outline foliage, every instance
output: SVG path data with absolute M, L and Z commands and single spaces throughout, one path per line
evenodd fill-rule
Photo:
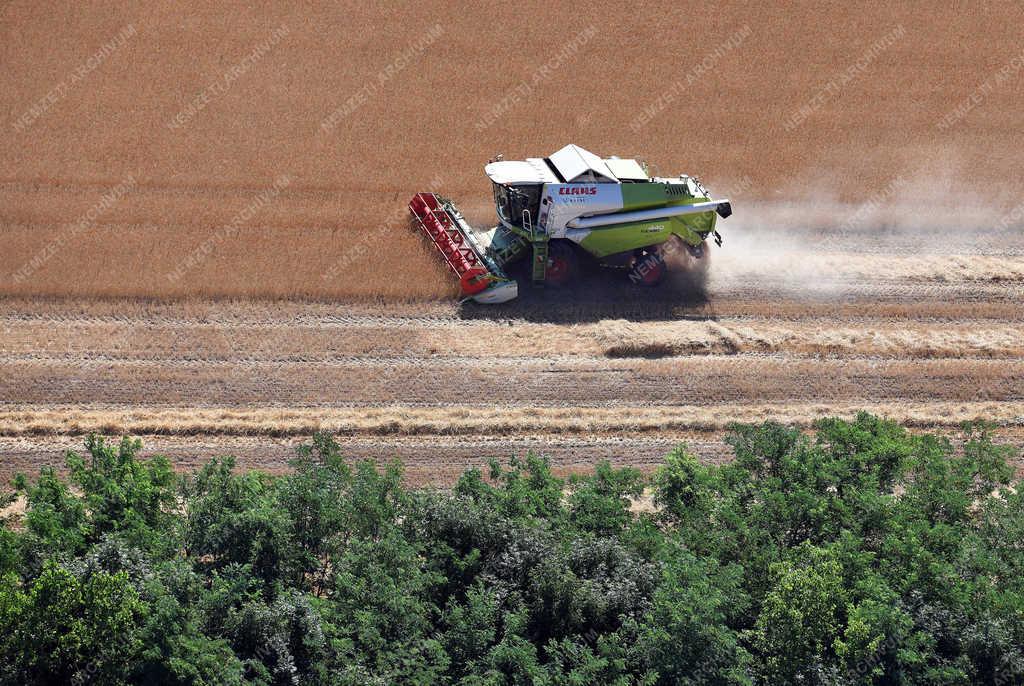
M 592 474 L 558 478 L 544 459 L 531 454 L 485 473 L 469 469 L 452 490 L 405 489 L 399 465 L 350 464 L 330 436 L 319 434 L 300 449 L 288 475 L 241 474 L 231 458 L 214 459 L 192 474 L 176 475 L 164 458 L 140 459 L 138 441 L 88 438 L 85 455 L 68 454 L 66 476 L 44 468 L 33 481 L 21 476 L 3 502 L 24 496 L 25 515 L 9 518 L 0 534 L 0 684 L 88 683 L 219 684 L 646 684 L 1004 684 L 1024 682 L 1024 493 L 1013 480 L 1009 450 L 995 445 L 985 426 L 967 426 L 959 449 L 937 436 L 911 434 L 894 424 L 866 414 L 853 421 L 823 420 L 810 433 L 774 424 L 734 427 L 729 439 L 736 459 L 724 465 L 706 465 L 679 448 L 649 481 L 638 471 L 598 464 Z

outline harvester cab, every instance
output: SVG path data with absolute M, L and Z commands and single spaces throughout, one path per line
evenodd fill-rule
M 598 264 L 626 271 L 633 282 L 653 287 L 665 276 L 667 252 L 683 248 L 698 260 L 705 256 L 707 238 L 712 235 L 721 246 L 716 220 L 731 215 L 729 200 L 714 200 L 697 179 L 683 175 L 676 178 L 650 177 L 645 166 L 633 159 L 601 158 L 577 146 L 569 144 L 547 158 L 530 158 L 521 161 L 491 160 L 484 169 L 492 184 L 498 225 L 481 232 L 470 227 L 453 203 L 433 193 L 418 193 L 409 204 L 413 216 L 459 278 L 463 296 L 482 303 L 500 303 L 516 297 L 518 284 L 505 273 L 505 266 L 529 256 L 532 283 L 564 285 L 576 278 L 581 258 L 595 260 Z

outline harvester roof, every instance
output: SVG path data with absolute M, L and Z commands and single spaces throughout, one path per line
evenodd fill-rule
M 506 185 L 556 183 L 560 182 L 555 174 L 541 158 L 530 158 L 524 161 L 501 161 L 489 163 L 484 169 L 488 176 L 494 183 Z
M 645 181 L 649 180 L 641 165 L 636 160 L 612 158 L 606 160 L 576 145 L 569 144 L 546 158 L 529 158 L 524 161 L 498 161 L 486 165 L 485 172 L 493 182 L 506 185 L 556 183 L 618 183 L 624 181 Z
M 564 180 L 569 183 L 580 181 L 598 182 L 615 182 L 617 179 L 602 159 L 596 155 L 574 144 L 569 144 L 553 154 L 548 158 Z

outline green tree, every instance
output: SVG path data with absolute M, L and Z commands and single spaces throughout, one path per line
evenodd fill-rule
M 763 677 L 767 683 L 783 683 L 820 682 L 822 673 L 835 663 L 837 643 L 845 623 L 845 610 L 848 599 L 842 576 L 842 568 L 833 551 L 806 544 L 795 550 L 792 559 L 772 565 L 773 584 L 765 598 L 750 640 L 763 662 Z
M 87 517 L 85 505 L 82 498 L 72 493 L 68 484 L 50 467 L 40 469 L 39 479 L 31 485 L 23 474 L 15 478 L 15 485 L 18 491 L 25 494 L 27 503 L 24 521 L 25 532 L 18 540 L 21 561 L 20 570 L 27 579 L 40 574 L 44 562 L 49 558 L 71 559 L 85 552 L 88 540 L 92 537 L 92 527 Z
M 894 423 L 862 413 L 853 420 L 823 419 L 808 431 L 770 423 L 735 427 L 729 438 L 736 460 L 707 465 L 680 447 L 649 482 L 634 470 L 598 464 L 593 473 L 558 479 L 545 459 L 531 455 L 484 473 L 469 469 L 453 489 L 405 489 L 398 464 L 349 463 L 332 437 L 317 433 L 283 476 L 237 471 L 231 458 L 216 459 L 180 480 L 162 459 L 140 460 L 138 441 L 88 439 L 86 457 L 69 454 L 67 477 L 45 468 L 34 482 L 17 477 L 15 491 L 25 497 L 25 515 L 7 518 L 0 539 L 0 684 L 69 682 L 181 684 L 450 684 L 469 685 L 560 684 L 1024 684 L 1024 491 L 1011 466 L 1012 451 L 996 444 L 988 426 L 968 425 L 956 446 L 940 436 L 908 432 Z
M 643 495 L 644 479 L 639 470 L 631 468 L 614 469 L 606 460 L 597 464 L 593 475 L 574 475 L 570 480 L 571 493 L 568 500 L 568 511 L 571 523 L 583 531 L 606 536 L 620 534 L 636 520 L 630 510 L 634 500 Z
M 0 664 L 4 665 L 0 670 L 4 683 L 27 684 L 74 683 L 85 681 L 108 684 L 126 684 L 140 646 L 137 632 L 146 609 L 123 573 L 112 575 L 101 572 L 80 579 L 62 566 L 48 562 L 35 582 L 27 589 L 19 589 L 15 580 L 8 577 L 0 588 Z
M 178 480 L 169 462 L 165 457 L 157 456 L 145 461 L 137 459 L 142 442 L 124 437 L 116 447 L 107 444 L 101 436 L 89 435 L 86 440 L 87 459 L 74 452 L 67 453 L 66 460 L 71 480 L 82 492 L 84 503 L 89 515 L 90 534 L 94 539 L 110 532 L 118 532 L 142 547 L 149 548 L 163 544 L 174 550 L 176 546 L 176 518 L 174 513 Z
M 274 483 L 267 476 L 257 472 L 233 474 L 235 463 L 231 457 L 212 460 L 183 485 L 183 497 L 185 504 L 184 541 L 186 553 L 207 569 L 220 570 L 229 565 L 246 565 L 270 593 L 281 579 L 292 577 L 295 564 L 296 551 L 289 536 L 291 526 L 287 514 L 280 505 Z

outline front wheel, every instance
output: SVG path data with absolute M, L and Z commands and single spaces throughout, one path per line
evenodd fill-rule
M 552 240 L 548 247 L 548 262 L 545 277 L 545 282 L 560 287 L 569 285 L 577 279 L 580 269 L 578 256 L 572 246 L 564 240 Z

